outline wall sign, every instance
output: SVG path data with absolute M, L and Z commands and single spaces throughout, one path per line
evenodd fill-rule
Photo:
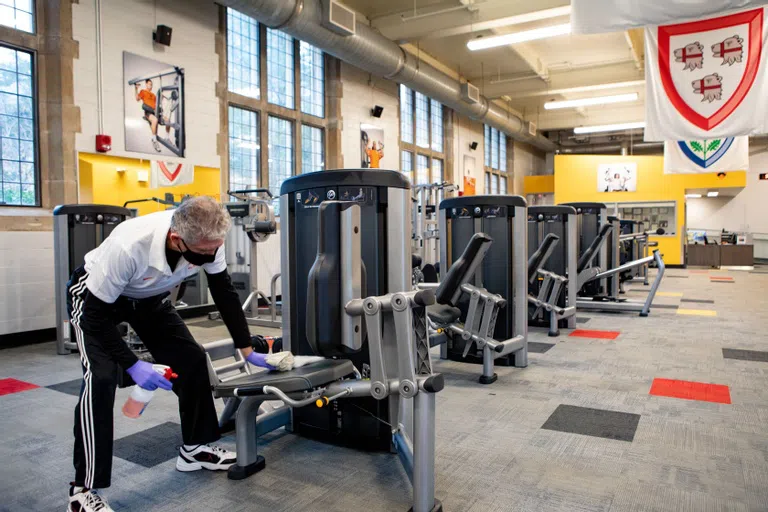
M 599 164 L 597 174 L 597 188 L 598 192 L 635 192 L 637 188 L 637 164 L 633 162 L 624 163 Z

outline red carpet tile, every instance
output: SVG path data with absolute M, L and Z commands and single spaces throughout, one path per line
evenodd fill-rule
M 651 395 L 702 401 L 727 404 L 731 404 L 731 400 L 729 387 L 724 385 L 656 378 L 653 382 L 649 394 Z
M 733 277 L 713 276 L 711 276 L 710 279 L 712 281 L 733 281 Z
M 7 378 L 5 379 L 0 379 L 0 396 L 19 392 L 37 388 L 40 386 L 11 378 Z
M 577 329 L 571 332 L 569 336 L 572 337 L 597 338 L 600 339 L 615 339 L 619 336 L 620 332 L 616 331 L 590 330 Z

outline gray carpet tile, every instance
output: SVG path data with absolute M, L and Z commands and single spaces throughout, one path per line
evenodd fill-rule
M 691 276 L 678 275 L 674 275 L 666 274 L 664 275 L 664 279 L 670 278 L 675 279 L 687 279 Z
M 768 362 L 768 351 L 742 350 L 743 349 L 722 348 L 723 358 L 761 362 Z
M 538 342 L 528 342 L 528 353 L 538 353 L 542 354 L 545 353 L 555 346 L 554 344 Z
M 134 434 L 115 440 L 114 447 L 114 456 L 142 466 L 146 468 L 151 468 L 170 459 L 175 459 L 178 454 L 178 447 L 182 444 L 181 429 L 179 423 L 165 422 Z M 139 422 L 144 418 L 140 417 L 134 421 Z M 152 407 L 152 403 L 147 407 Z
M 735 284 L 735 281 L 721 280 L 712 280 L 709 282 L 714 283 L 731 284 Z
M 540 428 L 550 430 L 599 437 L 622 441 L 632 441 L 641 415 L 628 413 L 567 405 L 560 405 Z
M 67 381 L 57 384 L 45 386 L 50 389 L 74 396 L 79 397 L 83 378 L 76 379 Z
M 659 297 L 664 304 L 685 304 L 688 298 L 717 301 L 717 318 L 676 316 L 671 310 L 641 318 L 636 313 L 588 314 L 590 329 L 622 331 L 620 344 L 582 338 L 575 344 L 564 331 L 556 341 L 548 337 L 545 329 L 531 329 L 530 342 L 558 346 L 544 354 L 532 355 L 526 369 L 496 366 L 499 381 L 487 387 L 479 384 L 480 365 L 440 360 L 438 348 L 432 350 L 434 368 L 445 376 L 447 387 L 436 396 L 435 448 L 436 492 L 447 511 L 475 512 L 516 511 L 603 511 L 630 512 L 768 511 L 768 368 L 757 362 L 723 357 L 723 348 L 768 353 L 764 314 L 768 307 L 768 275 L 754 274 L 714 293 L 706 275 L 690 274 L 692 278 L 663 280 L 660 291 L 682 293 L 682 298 Z M 178 403 L 173 393 L 157 393 L 140 420 L 125 419 L 119 409 L 131 390 L 119 389 L 116 396 L 114 425 L 116 442 L 155 428 L 147 443 L 163 454 L 155 465 L 135 441 L 127 445 L 139 450 L 135 463 L 117 456 L 113 460 L 113 486 L 103 491 L 116 511 L 249 511 L 386 512 L 410 508 L 411 486 L 396 456 L 389 453 L 367 453 L 320 443 L 280 430 L 259 439 L 259 448 L 267 463 L 266 469 L 244 482 L 229 481 L 224 473 L 175 471 L 176 446 L 180 444 Z M 76 396 L 43 387 L 0 397 L 0 429 L 3 433 L 0 455 L 6 463 L 0 470 L 0 510 L 65 510 L 67 483 L 72 477 L 72 419 Z M 56 356 L 53 342 L 2 350 L 0 378 L 14 378 L 43 386 L 55 386 L 82 378 L 78 355 Z M 541 428 L 561 405 L 639 416 L 632 443 Z M 649 396 L 651 382 L 657 377 L 729 385 L 731 405 Z M 200 343 L 228 337 L 225 325 L 207 328 L 190 325 L 190 330 Z M 275 335 L 280 332 L 253 326 L 254 333 Z M 235 449 L 232 436 L 220 440 L 226 448 Z M 634 283 L 638 293 L 648 288 Z M 575 422 L 571 414 L 562 424 Z
M 714 304 L 715 302 L 714 300 L 710 299 L 703 299 L 685 298 L 681 298 L 681 302 L 695 303 L 706 304 Z
M 589 317 L 577 316 L 576 319 L 576 323 L 579 324 L 584 324 L 590 321 L 591 318 Z
M 654 302 L 651 307 L 651 310 L 656 309 L 679 309 L 679 305 L 675 304 L 658 304 Z

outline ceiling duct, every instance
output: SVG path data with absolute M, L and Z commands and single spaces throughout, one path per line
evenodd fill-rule
M 540 135 L 530 136 L 526 122 L 480 95 L 478 103 L 468 103 L 463 98 L 461 83 L 448 75 L 403 50 L 400 46 L 358 20 L 355 29 L 355 35 L 344 36 L 323 27 L 323 0 L 218 0 L 222 4 L 234 8 L 271 28 L 275 28 L 315 46 L 345 62 L 378 76 L 403 84 L 436 100 L 457 112 L 501 130 L 513 139 L 529 143 L 545 151 L 553 151 L 557 148 L 555 143 Z

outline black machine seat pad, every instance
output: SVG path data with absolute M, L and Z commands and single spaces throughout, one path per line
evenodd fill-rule
M 234 397 L 234 389 L 238 388 L 269 385 L 277 388 L 286 393 L 298 392 L 312 389 L 335 381 L 353 373 L 353 365 L 351 361 L 344 359 L 339 360 L 330 359 L 304 366 L 287 372 L 269 371 L 263 371 L 218 384 L 214 390 L 217 397 Z
M 459 308 L 448 305 L 438 304 L 434 304 L 427 307 L 427 313 L 430 319 L 440 324 L 450 324 L 455 322 L 461 317 L 461 311 Z

